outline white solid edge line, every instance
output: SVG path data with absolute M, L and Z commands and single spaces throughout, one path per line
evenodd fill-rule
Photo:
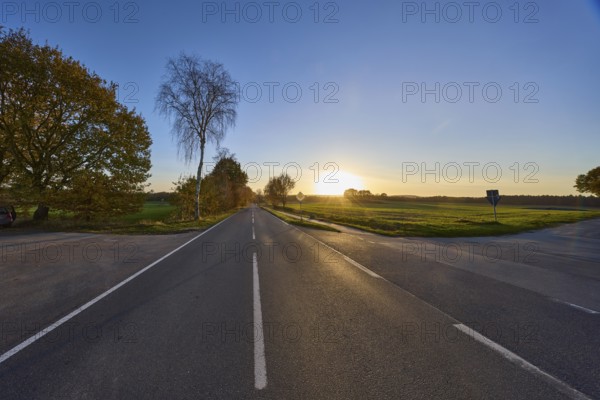
M 51 332 L 82 312 L 109 295 L 161 262 L 194 241 L 218 226 L 230 218 L 231 216 L 204 231 L 184 244 L 173 250 L 152 263 L 115 286 L 96 297 L 42 330 L 26 340 L 0 356 L 0 364 L 1 364 L 16 354 Z
M 302 233 L 308 236 L 317 242 L 336 253 L 342 257 L 346 261 L 358 268 L 369 275 L 374 278 L 379 279 L 386 280 L 376 273 L 354 260 L 335 249 L 323 242 L 311 235 L 303 231 L 297 227 L 289 224 L 273 214 L 269 214 L 272 215 L 280 221 L 287 225 L 292 227 Z
M 562 393 L 568 395 L 571 399 L 584 400 L 592 400 L 591 398 L 568 385 L 568 384 L 549 374 L 507 349 L 496 343 L 472 329 L 461 323 L 453 326 L 460 331 L 497 352 L 508 360 L 540 378 Z
M 254 326 L 258 328 L 258 334 L 254 341 L 254 366 L 255 388 L 262 391 L 267 385 L 267 374 L 266 367 L 265 348 L 263 330 L 262 313 L 260 295 L 260 290 L 257 257 L 255 252 L 253 255 L 253 290 L 254 322 Z
M 384 279 L 381 276 L 372 271 L 366 267 L 347 256 L 342 254 L 342 253 L 337 252 L 342 255 L 344 259 L 348 262 L 361 270 L 374 278 L 380 279 Z M 331 249 L 334 250 L 335 252 L 335 249 Z
M 556 302 L 566 305 L 579 310 L 585 312 L 589 314 L 600 314 L 600 312 L 595 310 L 594 310 L 581 306 L 571 303 L 558 299 L 554 298 L 553 300 Z

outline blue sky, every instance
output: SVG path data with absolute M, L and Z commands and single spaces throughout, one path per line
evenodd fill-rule
M 180 175 L 194 172 L 196 166 L 184 164 L 170 135 L 170 123 L 154 111 L 154 101 L 167 58 L 184 51 L 223 63 L 243 90 L 236 127 L 229 130 L 222 145 L 230 149 L 248 171 L 253 189 L 264 187 L 272 167 L 278 175 L 286 164 L 290 175 L 297 176 L 297 165 L 302 173 L 295 188 L 306 193 L 337 193 L 350 186 L 391 194 L 483 196 L 485 189 L 495 188 L 506 194 L 574 194 L 574 177 L 599 165 L 600 131 L 600 7 L 597 1 L 522 1 L 472 2 L 472 9 L 463 2 L 346 1 L 342 2 L 263 2 L 105 1 L 89 2 L 83 0 L 69 7 L 68 2 L 1 2 L 0 25 L 27 28 L 36 42 L 55 44 L 106 79 L 121 84 L 120 100 L 144 115 L 153 138 L 151 190 L 169 190 Z M 215 152 L 214 147 L 208 148 L 209 159 Z

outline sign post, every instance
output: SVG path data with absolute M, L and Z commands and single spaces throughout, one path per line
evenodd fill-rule
M 498 190 L 488 190 L 486 191 L 487 197 L 487 199 L 490 204 L 493 205 L 495 222 L 496 221 L 497 223 L 497 220 L 496 207 L 499 202 L 501 198 Z
M 302 192 L 299 192 L 296 196 L 297 200 L 299 201 L 300 207 L 301 221 L 303 221 L 302 207 L 302 201 L 304 200 L 305 196 Z

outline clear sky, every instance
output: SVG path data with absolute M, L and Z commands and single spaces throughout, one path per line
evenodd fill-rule
M 485 189 L 499 189 L 501 194 L 574 194 L 574 177 L 600 165 L 600 6 L 598 0 L 490 1 L 459 2 L 351 1 L 260 1 L 256 2 L 138 1 L 90 1 L 58 2 L 4 1 L 0 4 L 0 25 L 27 28 L 36 42 L 54 44 L 106 79 L 121 85 L 120 100 L 144 115 L 153 138 L 151 190 L 169 190 L 180 175 L 194 172 L 195 168 L 182 162 L 170 134 L 170 123 L 154 111 L 155 98 L 167 58 L 184 51 L 223 63 L 242 88 L 236 126 L 229 130 L 222 145 L 232 151 L 249 174 L 252 188 L 263 188 L 271 171 L 279 175 L 285 166 L 292 177 L 302 174 L 294 191 L 324 194 L 339 193 L 349 187 L 393 194 L 468 196 L 483 196 Z M 208 148 L 209 160 L 215 153 L 214 147 Z

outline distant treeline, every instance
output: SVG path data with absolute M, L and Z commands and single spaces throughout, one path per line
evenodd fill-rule
M 562 196 L 552 195 L 506 195 L 501 197 L 501 204 L 513 205 L 552 206 L 579 207 L 600 207 L 600 197 L 577 195 Z M 344 197 L 352 201 L 365 202 L 380 202 L 388 200 L 397 201 L 436 202 L 463 203 L 480 203 L 486 201 L 485 197 L 457 197 L 439 196 L 421 197 L 417 196 L 401 195 L 373 194 L 368 190 L 347 189 L 344 193 Z
M 510 205 L 552 206 L 579 207 L 600 207 L 600 197 L 588 196 L 575 196 L 571 195 L 567 196 L 545 195 L 536 196 L 530 195 L 503 195 L 499 204 Z M 455 197 L 439 196 L 427 197 L 405 196 L 389 196 L 388 199 L 403 201 L 430 202 L 472 203 L 481 203 L 486 201 L 485 197 Z
M 500 204 L 511 205 L 552 206 L 577 207 L 600 207 L 600 197 L 588 196 L 577 196 L 571 195 L 567 196 L 545 195 L 534 196 L 532 195 L 502 195 Z M 359 196 L 361 202 L 368 201 L 378 202 L 385 201 L 435 202 L 462 203 L 470 203 L 477 204 L 486 202 L 485 197 L 459 197 L 437 196 L 426 197 L 391 195 L 387 196 L 388 195 L 377 195 Z M 155 192 L 147 194 L 146 201 L 159 201 L 170 202 L 173 192 Z M 318 201 L 319 196 L 309 196 L 306 201 Z M 293 201 L 296 197 L 292 196 L 289 199 Z
M 173 192 L 152 192 L 146 194 L 146 201 L 154 201 L 158 202 L 159 201 L 170 202 L 174 194 Z

